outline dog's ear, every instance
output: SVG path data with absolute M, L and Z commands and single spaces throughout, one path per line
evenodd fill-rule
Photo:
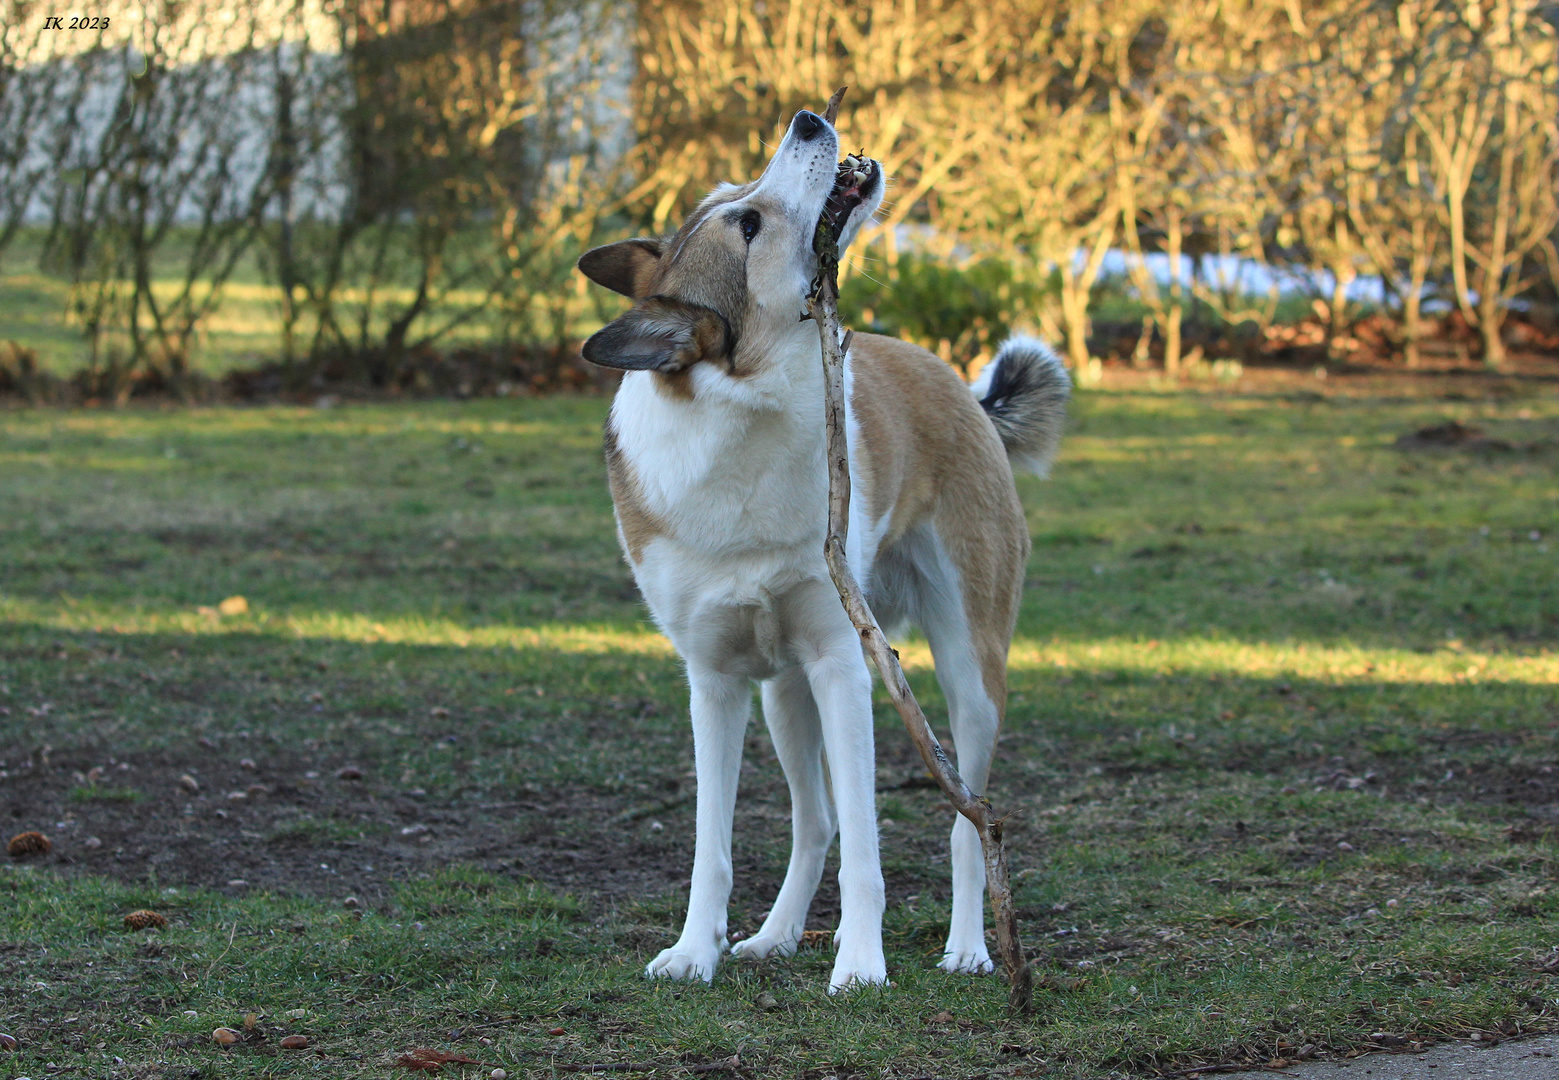
M 664 296 L 656 296 L 648 299 L 603 328 L 585 342 L 582 351 L 584 358 L 598 365 L 626 370 L 681 371 L 700 361 L 726 359 L 734 342 L 728 323 L 719 313 L 710 308 Z
M 579 258 L 577 266 L 589 279 L 616 292 L 634 299 L 640 299 L 648 294 L 650 284 L 664 246 L 661 239 L 635 238 L 589 250 Z

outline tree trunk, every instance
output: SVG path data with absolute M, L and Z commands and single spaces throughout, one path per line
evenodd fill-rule
M 1181 279 L 1184 226 L 1180 208 L 1172 204 L 1167 208 L 1166 253 L 1168 257 L 1170 277 L 1169 288 L 1170 301 L 1165 319 L 1165 375 L 1176 376 L 1180 373 L 1182 355 L 1182 326 L 1184 306 L 1184 289 Z

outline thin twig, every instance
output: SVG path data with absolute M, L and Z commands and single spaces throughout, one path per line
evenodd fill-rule
M 698 1074 L 724 1071 L 737 1072 L 742 1067 L 738 1054 L 729 1058 L 707 1063 L 692 1065 L 664 1065 L 648 1062 L 577 1064 L 565 1064 L 555 1065 L 556 1071 L 580 1074 L 619 1072 L 654 1072 L 660 1070 L 676 1070 Z
M 693 800 L 694 796 L 691 792 L 652 803 L 640 805 L 621 812 L 608 820 L 608 824 L 621 824 L 630 823 L 651 815 L 668 811 L 681 806 Z
M 227 946 L 219 956 L 213 960 L 201 982 L 208 982 L 217 966 L 222 960 L 232 949 L 237 926 L 236 919 L 231 929 Z
M 825 560 L 843 606 L 880 675 L 925 765 L 953 806 L 973 824 L 981 838 L 998 948 L 1010 983 L 1009 1006 L 1016 1014 L 1029 1011 L 1032 999 L 1032 973 L 1022 951 L 1002 840 L 1003 824 L 984 797 L 972 793 L 949 760 L 907 683 L 896 653 L 889 645 L 848 565 L 845 546 L 850 498 L 848 454 L 844 420 L 843 367 L 852 334 L 841 329 L 838 316 L 838 243 L 825 213 L 816 226 L 813 246 L 820 262 L 814 293 L 808 299 L 808 312 L 819 327 L 823 355 L 827 462 L 829 475 L 828 531 L 824 546 Z M 832 121 L 843 93 L 842 87 L 830 101 L 824 115 Z

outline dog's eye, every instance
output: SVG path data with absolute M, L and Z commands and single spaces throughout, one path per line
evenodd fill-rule
M 750 244 L 759 233 L 761 225 L 761 217 L 756 211 L 748 211 L 739 219 L 739 225 L 745 241 Z

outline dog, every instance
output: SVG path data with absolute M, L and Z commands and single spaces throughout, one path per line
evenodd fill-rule
M 727 944 L 733 812 L 754 680 L 792 801 L 793 844 L 783 885 L 759 931 L 729 949 L 752 958 L 794 953 L 834 835 L 839 833 L 841 909 L 829 992 L 888 981 L 880 928 L 885 903 L 878 844 L 871 675 L 823 560 L 828 490 L 820 339 L 804 305 L 818 268 L 811 241 L 826 209 L 843 251 L 881 204 L 886 179 L 880 161 L 852 158 L 840 169 L 838 132 L 824 118 L 802 110 L 757 181 L 717 186 L 670 238 L 635 238 L 588 251 L 577 265 L 593 282 L 634 299 L 634 307 L 586 340 L 584 358 L 625 372 L 605 426 L 604 447 L 619 539 L 650 613 L 685 661 L 695 748 L 696 838 L 686 920 L 679 939 L 649 962 L 647 975 L 711 981 Z M 1006 665 L 1030 544 L 1012 468 L 1047 469 L 1061 437 L 1070 382 L 1057 355 L 1036 339 L 1009 339 L 970 388 L 936 355 L 895 338 L 855 334 L 844 372 L 851 498 L 847 558 L 883 628 L 918 624 L 928 640 L 949 709 L 958 770 L 976 794 L 985 789 L 1006 700 Z M 979 974 L 993 969 L 984 933 L 984 863 L 976 830 L 960 816 L 950 836 L 954 907 L 941 968 Z

